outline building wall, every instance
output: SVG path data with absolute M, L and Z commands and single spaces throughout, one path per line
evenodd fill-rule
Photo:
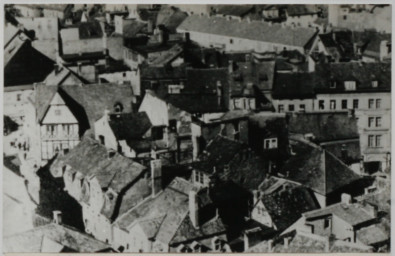
M 299 27 L 303 27 L 307 28 L 312 26 L 315 21 L 317 20 L 318 16 L 317 14 L 313 14 L 309 15 L 293 16 L 287 16 L 287 18 L 285 22 L 288 26 L 290 26 L 294 25 Z
M 100 136 L 104 136 L 104 146 L 108 148 L 110 148 L 116 151 L 118 150 L 118 142 L 110 126 L 109 127 L 108 119 L 109 117 L 105 114 L 103 117 L 96 121 L 94 125 L 95 133 L 95 139 L 100 142 Z
M 305 105 L 305 111 L 308 112 L 313 111 L 314 109 L 314 100 L 312 99 L 287 99 L 280 99 L 282 100 L 277 99 L 273 99 L 272 103 L 274 108 L 276 112 L 279 112 L 279 105 L 283 105 L 284 107 L 284 112 L 289 112 L 289 105 L 294 105 L 294 111 L 296 111 L 298 112 L 303 110 L 300 107 L 301 103 Z
M 55 18 L 64 19 L 64 12 L 62 11 L 48 9 L 44 9 L 43 12 L 44 17 L 48 17 Z
M 326 202 L 326 197 L 322 195 L 315 192 L 314 191 L 314 196 L 315 196 L 321 208 L 326 207 L 327 203 Z
M 59 29 L 58 24 L 58 20 L 57 18 L 35 17 L 30 17 L 28 18 L 17 18 L 18 22 L 19 22 L 23 25 L 25 29 L 29 30 L 33 30 L 35 31 L 35 35 L 38 40 L 56 40 L 57 42 Z
M 286 45 L 278 43 L 272 43 L 252 40 L 219 35 L 203 33 L 199 32 L 182 30 L 183 29 L 178 29 L 178 33 L 184 33 L 188 32 L 190 35 L 190 40 L 197 42 L 202 46 L 207 47 L 216 47 L 221 48 L 226 51 L 248 51 L 253 50 L 257 52 L 273 51 L 278 52 L 283 51 L 284 47 L 288 50 L 297 50 L 304 55 L 304 48 L 298 46 Z
M 344 240 L 349 238 L 350 240 L 351 238 L 351 242 L 354 242 L 354 234 L 353 227 L 349 224 L 340 218 L 335 215 L 334 215 L 332 219 L 332 232 L 335 236 L 337 239 Z
M 263 204 L 262 201 L 259 201 L 253 209 L 251 214 L 251 218 L 256 221 L 257 221 L 262 224 L 269 227 L 274 227 L 274 224 L 271 218 L 269 213 Z
M 139 111 L 140 112 L 146 112 L 153 126 L 168 126 L 169 122 L 168 107 L 166 103 L 158 98 L 153 96 L 148 93 L 146 93 L 144 98 L 140 106 Z

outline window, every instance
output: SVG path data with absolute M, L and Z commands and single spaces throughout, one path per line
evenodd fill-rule
M 202 172 L 198 171 L 194 171 L 195 173 L 195 182 L 202 184 L 204 184 L 204 174 Z
M 233 44 L 233 39 L 231 39 L 229 40 L 230 44 Z
M 284 112 L 284 105 L 278 105 L 278 112 L 280 113 Z
M 249 99 L 249 105 L 250 109 L 255 109 L 256 107 L 255 99 Z
M 237 109 L 242 109 L 243 107 L 243 103 L 242 99 L 238 98 L 237 98 L 235 99 L 234 100 L 234 108 Z
M 169 120 L 169 127 L 171 131 L 176 131 L 177 129 L 177 120 L 173 119 L 171 120 Z
M 377 88 L 378 86 L 378 81 L 372 81 L 372 86 L 373 88 Z
M 376 99 L 376 107 L 377 109 L 381 108 L 381 99 Z
M 233 124 L 234 128 L 234 138 L 235 140 L 239 140 L 240 136 L 240 123 L 238 122 L 236 122 Z
M 17 94 L 17 101 L 20 101 L 21 99 L 21 94 Z
M 103 135 L 99 135 L 99 140 L 102 145 L 105 145 L 105 137 Z
M 123 77 L 126 77 L 126 72 L 123 72 Z
M 356 90 L 356 82 L 354 81 L 346 81 L 344 82 L 345 86 L 345 90 L 347 91 L 351 91 Z
M 289 112 L 290 111 L 294 111 L 294 105 L 292 104 L 291 103 L 288 107 Z
M 168 88 L 168 93 L 171 94 L 180 94 L 181 90 L 182 88 L 183 90 L 183 86 L 181 85 L 169 85 Z
M 48 125 L 46 126 L 47 128 L 47 135 L 55 136 L 57 133 L 57 129 L 56 125 Z
M 270 139 L 265 139 L 264 142 L 264 149 L 272 149 L 277 148 L 277 138 L 268 138 Z
M 123 110 L 123 105 L 120 103 L 116 103 L 114 106 L 114 112 L 117 113 L 121 113 Z
M 369 117 L 368 120 L 368 127 L 373 127 L 374 119 L 374 117 Z
M 330 86 L 331 89 L 335 89 L 336 87 L 336 81 L 331 81 Z
M 319 109 L 322 110 L 324 109 L 324 100 L 319 100 Z
M 374 108 L 374 99 L 369 99 L 368 102 L 368 108 L 370 109 Z
M 341 101 L 343 102 L 341 103 L 342 105 L 342 109 L 347 109 L 347 100 L 346 99 Z
M 368 147 L 372 148 L 377 147 L 381 147 L 382 145 L 382 135 L 369 135 L 368 138 Z
M 301 104 L 300 103 L 299 108 L 301 111 L 305 111 L 305 104 Z
M 358 99 L 354 99 L 353 102 L 353 109 L 358 109 L 358 103 L 359 103 Z
M 336 108 L 336 100 L 330 100 L 330 108 L 331 110 L 335 110 Z
M 347 15 L 344 15 L 343 18 L 343 20 L 347 20 Z
M 330 219 L 325 219 L 324 222 L 324 227 L 325 229 L 330 227 Z
M 376 127 L 381 127 L 381 117 L 376 117 Z
M 73 134 L 73 130 L 72 127 L 73 129 L 72 125 L 67 124 L 63 124 L 65 125 L 62 125 L 63 130 L 63 134 L 65 135 L 69 135 Z
M 152 127 L 151 133 L 153 141 L 154 140 L 159 140 L 163 139 L 163 127 Z

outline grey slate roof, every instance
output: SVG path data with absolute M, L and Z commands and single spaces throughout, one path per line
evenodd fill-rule
M 316 29 L 296 27 L 298 28 L 284 27 L 276 24 L 270 25 L 261 21 L 250 21 L 252 22 L 233 20 L 228 20 L 223 17 L 219 17 L 215 16 L 211 17 L 195 15 L 191 15 L 185 19 L 177 29 L 178 31 L 182 30 L 189 31 L 233 37 L 237 38 L 241 38 L 272 43 L 277 43 L 285 45 L 304 47 L 316 34 Z

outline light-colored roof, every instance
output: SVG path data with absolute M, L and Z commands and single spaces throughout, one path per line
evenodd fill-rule
M 268 23 L 260 21 L 240 21 L 235 19 L 229 20 L 223 17 L 213 16 L 212 17 L 195 15 L 191 15 L 185 19 L 177 29 L 179 31 L 191 31 L 203 33 L 219 35 L 231 37 L 248 39 L 253 40 L 292 46 L 304 47 L 316 34 L 316 29 L 297 27 L 293 28 L 289 27 L 282 27 L 281 25 L 275 24 L 271 25 Z

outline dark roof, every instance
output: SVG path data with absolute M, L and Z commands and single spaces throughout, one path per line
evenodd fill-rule
M 135 139 L 141 139 L 142 137 L 148 130 L 151 126 L 151 123 L 146 113 L 147 112 L 140 112 L 136 113 L 132 113 L 110 114 L 109 117 L 109 124 L 114 133 L 115 137 L 119 140 L 126 140 L 127 143 Z
M 142 80 L 158 80 L 165 79 L 179 79 L 184 78 L 185 80 L 186 74 L 186 67 L 183 65 L 176 67 L 160 67 L 142 66 L 140 69 L 141 74 L 140 75 Z
M 353 163 L 357 163 L 361 161 L 361 154 L 360 141 L 359 139 L 355 139 L 353 140 L 347 140 L 334 142 L 322 143 L 319 145 L 322 147 L 326 150 L 334 155 L 348 165 Z
M 350 116 L 348 112 L 312 112 L 310 113 L 293 113 L 289 115 L 288 124 L 288 129 L 291 134 L 301 134 L 305 135 L 310 133 L 314 135 L 313 141 L 318 142 L 318 143 L 332 141 L 350 139 L 354 139 L 359 138 L 359 134 L 357 124 L 357 118 Z
M 99 38 L 103 37 L 103 31 L 102 29 L 99 21 L 93 20 L 94 21 L 83 22 L 76 24 L 75 24 L 71 27 L 78 27 L 79 33 L 79 39 Z
M 343 162 L 327 151 L 315 146 L 301 143 L 296 151 L 296 155 L 292 156 L 284 165 L 282 169 L 283 173 L 288 173 L 287 179 L 297 182 L 305 186 L 322 195 L 327 195 L 362 178 L 362 177 L 356 174 L 343 163 Z
M 391 91 L 391 63 L 374 62 L 370 63 L 358 62 L 341 62 L 337 63 L 333 63 L 321 64 L 316 66 L 316 76 L 320 78 L 316 85 L 315 93 L 341 93 L 348 92 L 352 93 L 359 92 L 370 92 L 383 91 L 387 92 Z M 347 81 L 356 81 L 356 91 L 346 91 L 343 82 Z M 378 81 L 378 87 L 376 88 L 372 87 L 372 81 Z M 333 84 L 330 82 L 336 82 L 336 88 L 329 88 Z
M 291 5 L 287 5 L 287 8 L 286 6 L 288 16 L 297 16 L 315 14 L 320 12 L 316 5 L 311 5 L 297 4 L 293 4 Z
M 143 22 L 136 20 L 132 20 L 134 21 L 128 22 L 126 23 L 123 28 L 123 32 L 122 36 L 125 38 L 132 38 L 137 36 L 137 34 L 143 31 L 143 29 L 147 27 L 147 24 Z
M 92 237 L 74 229 L 74 228 L 63 225 L 53 224 L 47 224 L 19 234 L 17 234 L 4 238 L 4 251 L 10 253 L 12 252 L 17 253 L 38 253 L 42 252 L 42 246 L 46 239 L 49 242 L 59 244 L 59 251 L 52 251 L 55 252 L 70 251 L 88 253 L 97 252 L 112 248 L 110 245 L 92 238 Z
M 156 22 L 157 25 L 164 25 L 169 32 L 173 33 L 175 32 L 177 27 L 182 23 L 187 16 L 187 14 L 174 7 L 164 7 L 159 11 Z
M 215 13 L 218 14 L 225 15 L 242 17 L 244 16 L 253 10 L 254 6 L 252 5 L 217 5 L 215 9 L 216 9 Z
M 92 128 L 95 121 L 101 117 L 106 109 L 113 110 L 116 103 L 119 103 L 123 105 L 123 111 L 127 113 L 132 111 L 131 103 L 133 98 L 133 92 L 130 85 L 116 84 L 94 84 L 72 85 L 50 86 L 41 84 L 36 86 L 36 101 L 35 99 L 37 119 L 39 122 L 44 118 L 45 114 L 52 99 L 56 92 L 59 92 L 64 99 L 67 105 L 69 103 L 70 106 L 79 105 L 78 109 L 79 113 L 75 113 L 77 117 L 84 117 L 84 113 L 90 126 Z
M 186 240 L 195 240 L 203 237 L 212 236 L 216 234 L 225 232 L 225 229 L 220 218 L 211 218 L 202 223 L 199 231 L 191 225 L 189 217 L 188 195 L 189 191 L 193 187 L 191 183 L 181 178 L 175 178 L 166 189 L 155 197 L 152 197 L 128 211 L 115 222 L 117 226 L 124 230 L 131 228 L 130 224 L 136 222 L 142 227 L 144 232 L 150 237 L 167 244 L 182 242 Z M 182 183 L 181 190 L 179 183 Z M 149 223 L 145 223 L 147 220 Z
M 313 98 L 315 94 L 314 95 L 315 75 L 312 73 L 276 73 L 274 78 L 273 93 L 273 99 L 306 99 Z
M 319 208 L 319 205 L 314 196 L 309 189 L 288 181 L 273 177 L 266 180 L 259 186 L 263 194 L 260 200 L 261 200 L 265 208 L 269 213 L 270 217 L 277 228 L 277 230 L 283 230 L 289 227 L 301 217 L 302 213 Z
M 22 176 L 21 172 L 20 171 L 20 166 L 21 164 L 19 159 L 17 155 L 7 156 L 4 155 L 3 158 L 3 165 L 14 173 L 18 175 L 18 176 Z
M 250 83 L 254 85 L 260 90 L 271 90 L 273 86 L 273 81 L 275 65 L 275 61 L 266 61 L 258 63 L 252 62 L 254 61 L 248 62 L 241 61 L 234 64 L 235 68 L 233 74 L 232 74 L 234 81 L 232 89 L 232 95 L 237 93 L 244 88 Z
M 192 31 L 210 34 L 220 35 L 233 37 L 274 43 L 278 43 L 284 45 L 290 45 L 294 46 L 305 47 L 308 43 L 316 34 L 315 29 L 298 27 L 297 28 L 283 27 L 281 25 L 277 24 L 270 25 L 261 21 L 256 21 L 246 22 L 248 21 L 228 20 L 223 17 L 212 16 L 212 17 L 192 15 L 187 18 L 184 21 L 177 29 L 179 30 Z

